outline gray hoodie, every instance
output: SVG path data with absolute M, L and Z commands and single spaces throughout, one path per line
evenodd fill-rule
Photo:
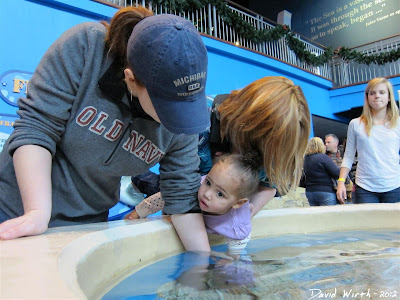
M 177 214 L 198 211 L 197 192 L 201 178 L 197 172 L 199 161 L 197 153 L 198 135 L 175 135 L 153 120 L 143 111 L 135 98 L 130 102 L 119 66 L 107 52 L 104 41 L 106 31 L 103 24 L 90 22 L 75 26 L 64 33 L 46 52 L 29 83 L 27 98 L 19 99 L 18 119 L 15 123 L 14 130 L 0 155 L 0 208 L 12 218 L 23 215 L 23 207 L 15 176 L 12 155 L 18 147 L 30 144 L 38 145 L 47 149 L 52 155 L 52 213 L 49 227 L 107 221 L 108 210 L 119 201 L 120 176 L 129 176 L 141 174 L 159 162 L 161 179 L 160 186 L 166 204 L 163 212 L 169 214 Z

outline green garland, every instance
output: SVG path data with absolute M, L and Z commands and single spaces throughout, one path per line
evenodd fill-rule
M 280 39 L 285 38 L 289 47 L 295 54 L 298 59 L 311 65 L 317 66 L 325 64 L 335 55 L 339 56 L 346 61 L 354 61 L 358 63 L 368 65 L 372 63 L 381 65 L 398 60 L 400 57 L 400 48 L 383 53 L 369 55 L 344 47 L 340 47 L 334 50 L 328 46 L 321 55 L 316 55 L 306 50 L 305 43 L 296 38 L 294 32 L 286 25 L 278 25 L 272 29 L 266 29 L 258 30 L 252 25 L 247 22 L 229 8 L 225 0 L 153 0 L 153 5 L 162 5 L 169 8 L 170 10 L 182 13 L 189 10 L 195 10 L 204 8 L 208 4 L 214 5 L 223 21 L 233 28 L 240 35 L 256 43 L 275 41 Z

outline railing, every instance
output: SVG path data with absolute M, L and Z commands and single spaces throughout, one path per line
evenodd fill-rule
M 172 11 L 168 8 L 160 5 L 153 6 L 151 1 L 147 0 L 101 0 L 110 4 L 121 6 L 141 5 L 150 8 L 155 14 L 166 13 L 177 14 L 191 21 L 197 28 L 200 32 L 267 55 L 298 67 L 333 81 L 334 86 L 342 86 L 370 80 L 375 77 L 396 75 L 400 73 L 400 61 L 380 65 L 372 64 L 368 65 L 351 62 L 347 62 L 338 57 L 333 58 L 330 62 L 318 67 L 308 64 L 299 60 L 294 53 L 288 46 L 286 40 L 282 38 L 276 41 L 268 42 L 256 43 L 240 35 L 229 25 L 224 22 L 214 6 L 210 4 L 202 9 L 189 11 L 182 13 Z M 390 50 L 400 48 L 400 35 L 394 37 L 358 47 L 353 49 L 364 53 L 373 54 L 392 51 Z M 263 17 L 253 12 L 246 10 L 228 1 L 230 9 L 236 13 L 253 26 L 258 29 L 270 29 L 276 27 Z M 324 52 L 323 48 L 307 41 L 299 35 L 295 36 L 305 44 L 306 50 L 316 55 L 320 55 Z
M 369 65 L 363 64 L 359 64 L 355 62 L 348 62 L 344 61 L 340 58 L 337 57 L 331 60 L 330 64 L 332 72 L 332 79 L 335 86 L 342 86 L 367 81 L 376 77 L 385 77 L 398 74 L 400 73 L 400 60 L 382 65 L 378 65 L 373 63 Z M 365 54 L 374 54 L 386 52 L 400 48 L 400 34 L 392 37 L 360 46 L 353 49 Z

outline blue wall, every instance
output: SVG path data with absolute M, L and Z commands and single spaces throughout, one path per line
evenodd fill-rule
M 209 76 L 207 84 L 207 90 L 209 94 L 218 93 L 226 93 L 243 87 L 255 80 L 265 76 L 284 76 L 289 78 L 302 88 L 310 107 L 311 113 L 321 115 L 329 118 L 334 117 L 331 112 L 331 106 L 329 96 L 329 90 L 332 86 L 331 81 L 322 78 L 277 60 L 272 59 L 264 55 L 253 52 L 213 39 L 204 37 L 203 39 L 208 49 L 209 61 Z
M 103 19 L 113 15 L 116 9 L 108 6 L 86 0 L 74 1 L 52 1 L 2 0 L 0 3 L 0 22 L 1 41 L 2 45 L 0 55 L 0 74 L 9 70 L 21 70 L 33 72 L 47 48 L 66 30 L 73 25 L 87 21 Z M 65 5 L 62 2 L 74 2 L 85 3 L 87 7 L 95 9 L 96 13 L 90 14 L 78 7 Z
M 331 90 L 329 94 L 332 105 L 332 112 L 335 113 L 347 110 L 352 107 L 363 106 L 364 100 L 364 93 L 367 83 L 363 83 L 358 85 L 340 88 Z M 394 88 L 394 92 L 395 100 L 399 102 L 400 84 L 400 77 L 394 77 L 389 79 L 392 84 Z
M 0 58 L 0 152 L 2 149 L 5 141 L 12 131 L 17 109 L 16 103 L 18 98 L 26 93 L 26 83 L 30 78 L 44 53 L 47 49 L 62 33 L 73 25 L 87 21 L 109 19 L 117 9 L 112 7 L 87 0 L 62 0 L 58 1 L 50 0 L 0 0 L 0 35 L 1 39 Z
M 76 24 L 88 21 L 109 19 L 116 12 L 116 8 L 88 0 L 71 1 L 67 0 L 0 0 L 0 34 L 2 41 L 2 46 L 0 50 L 0 87 L 1 91 L 0 108 L 0 133 L 10 134 L 12 127 L 12 122 L 16 117 L 16 100 L 26 92 L 26 84 L 47 48 L 62 32 Z M 332 85 L 330 81 L 292 66 L 257 53 L 211 38 L 203 37 L 204 42 L 208 50 L 209 60 L 209 68 L 206 94 L 228 93 L 233 90 L 242 88 L 251 82 L 262 77 L 274 75 L 286 76 L 302 87 L 312 114 L 333 119 L 338 119 L 334 113 L 362 105 L 365 84 L 346 88 L 331 90 Z M 396 78 L 391 81 L 400 89 L 400 78 Z M 15 87 L 16 80 L 19 80 L 18 93 Z

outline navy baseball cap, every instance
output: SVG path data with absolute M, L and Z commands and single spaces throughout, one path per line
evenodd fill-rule
M 161 14 L 144 18 L 135 26 L 129 39 L 127 53 L 129 65 L 135 75 L 146 87 L 153 105 L 162 124 L 170 131 L 177 134 L 198 134 L 208 129 L 210 125 L 210 117 L 206 101 L 205 88 L 207 76 L 207 51 L 199 33 L 191 22 L 179 16 L 168 14 Z

